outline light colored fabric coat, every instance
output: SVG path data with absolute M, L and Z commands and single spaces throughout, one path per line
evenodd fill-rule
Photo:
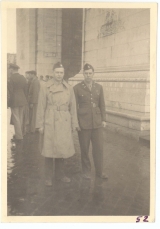
M 40 144 L 42 148 L 41 154 L 46 157 L 55 158 L 68 158 L 74 155 L 75 151 L 74 146 L 72 134 L 72 130 L 79 126 L 78 125 L 77 117 L 76 104 L 74 92 L 71 86 L 64 81 L 59 85 L 55 85 L 53 78 L 44 84 L 41 84 L 38 103 L 37 111 L 36 128 L 44 128 L 44 133 L 41 137 L 42 144 Z

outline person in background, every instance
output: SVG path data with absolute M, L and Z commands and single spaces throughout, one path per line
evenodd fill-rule
M 80 128 L 78 132 L 79 139 L 81 151 L 81 157 L 83 177 L 87 179 L 91 179 L 91 165 L 89 157 L 89 150 L 90 140 L 92 143 L 92 151 L 95 168 L 96 174 L 99 177 L 106 180 L 107 176 L 103 172 L 103 130 L 102 128 L 106 126 L 106 118 L 105 105 L 103 92 L 103 88 L 100 84 L 93 82 L 94 71 L 94 67 L 89 64 L 85 64 L 83 69 L 84 81 L 81 82 L 74 86 L 75 95 L 77 104 L 77 109 L 79 124 Z
M 36 126 L 35 128 L 36 122 L 36 115 L 37 111 L 38 97 L 40 88 L 40 84 L 38 79 L 36 75 L 36 71 L 30 71 L 28 72 L 29 74 L 29 78 L 30 84 L 28 94 L 29 111 L 29 132 L 31 133 L 35 133 L 35 132 Z
M 8 69 L 10 77 L 8 84 L 8 87 L 10 99 L 10 103 L 9 105 L 11 109 L 11 124 L 15 125 L 14 126 L 15 132 L 15 141 L 18 143 L 22 141 L 25 133 L 26 117 L 26 106 L 28 105 L 27 100 L 27 84 L 26 80 L 24 76 L 19 74 L 18 72 L 19 66 L 15 64 L 10 64 Z
M 25 77 L 27 82 L 27 96 L 28 98 L 29 89 L 31 81 L 30 78 L 30 73 L 29 75 L 30 71 L 26 71 L 25 73 Z
M 38 103 L 37 116 L 37 122 L 36 127 L 38 127 L 39 131 L 42 136 L 42 146 L 41 153 L 45 158 L 45 183 L 48 187 L 52 185 L 53 168 L 53 159 L 55 159 L 55 175 L 56 179 L 66 183 L 72 181 L 65 175 L 64 168 L 64 159 L 71 157 L 75 154 L 75 150 L 73 140 L 72 132 L 78 128 L 76 105 L 75 97 L 73 89 L 70 85 L 63 80 L 64 74 L 64 66 L 59 62 L 54 65 L 53 70 L 53 78 L 41 86 Z
M 40 81 L 45 81 L 43 79 L 43 75 L 40 75 Z
M 49 79 L 49 75 L 46 75 L 44 80 L 46 83 Z
M 11 98 L 10 93 L 10 88 L 9 90 L 10 86 L 10 74 L 9 65 L 7 68 L 7 110 L 10 106 L 10 102 Z

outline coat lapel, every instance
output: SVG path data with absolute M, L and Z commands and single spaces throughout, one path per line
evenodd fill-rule
M 69 86 L 63 79 L 62 83 L 56 86 L 54 83 L 54 80 L 52 79 L 47 82 L 47 86 L 50 92 L 55 93 L 59 92 L 63 92 L 64 90 L 64 85 L 67 89 Z

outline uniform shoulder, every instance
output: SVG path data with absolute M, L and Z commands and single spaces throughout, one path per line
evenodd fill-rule
M 96 82 L 95 81 L 95 86 L 98 88 L 102 88 L 102 85 Z
M 81 87 L 82 83 L 83 82 L 80 82 L 74 86 L 74 88 L 78 88 Z

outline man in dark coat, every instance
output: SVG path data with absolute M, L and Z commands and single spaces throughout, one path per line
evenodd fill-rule
M 91 167 L 89 156 L 89 150 L 90 140 L 92 143 L 92 151 L 94 163 L 95 167 L 96 175 L 101 178 L 106 179 L 107 177 L 103 172 L 103 129 L 106 125 L 106 117 L 104 97 L 103 93 L 103 89 L 101 85 L 93 81 L 94 69 L 90 64 L 85 64 L 83 71 L 84 81 L 74 86 L 75 95 L 77 104 L 77 111 L 80 129 L 78 132 L 79 139 L 81 151 L 81 158 L 83 174 L 84 178 L 90 179 Z
M 26 116 L 25 118 L 26 112 L 25 114 L 27 103 L 27 84 L 26 80 L 24 76 L 19 74 L 18 72 L 19 66 L 18 66 L 14 64 L 10 64 L 9 67 L 10 78 L 8 84 L 8 89 L 10 98 L 10 102 L 9 105 L 11 108 L 11 122 L 14 126 L 15 132 L 15 137 L 17 141 L 22 140 L 24 135 L 25 126 Z
M 36 128 L 35 126 L 36 124 L 36 115 L 38 102 L 38 98 L 40 86 L 40 84 L 35 71 L 29 71 L 29 73 L 30 77 L 29 75 L 30 84 L 28 94 L 29 111 L 29 131 L 32 133 L 34 133 Z

